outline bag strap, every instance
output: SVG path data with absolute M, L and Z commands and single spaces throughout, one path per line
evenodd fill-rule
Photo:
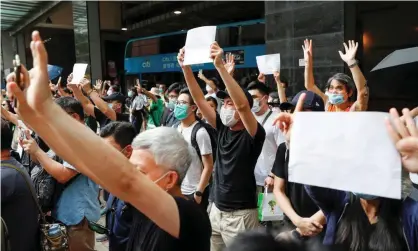
M 264 128 L 264 125 L 273 112 L 270 110 L 269 112 L 262 122 L 261 126 L 262 125 Z
M 201 154 L 199 146 L 197 142 L 197 133 L 202 127 L 206 130 L 199 120 L 198 122 L 194 127 L 191 134 L 191 144 L 195 149 L 197 153 L 199 158 L 202 160 Z M 208 134 L 210 133 L 208 132 L 207 132 Z
M 7 163 L 1 163 L 1 165 L 7 167 L 11 168 L 15 170 L 20 174 L 21 174 L 25 181 L 27 186 L 31 192 L 32 197 L 39 211 L 42 220 L 45 224 L 47 222 L 45 216 L 42 211 L 42 209 L 38 202 L 36 194 L 32 186 L 31 187 L 31 183 L 23 171 L 17 167 L 11 164 Z

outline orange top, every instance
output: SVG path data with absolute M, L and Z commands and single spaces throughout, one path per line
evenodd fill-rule
M 337 112 L 337 106 L 332 104 L 328 104 L 327 109 L 326 111 L 329 112 Z M 345 112 L 349 112 L 351 108 L 354 103 L 350 103 L 348 107 L 344 110 L 342 111 Z

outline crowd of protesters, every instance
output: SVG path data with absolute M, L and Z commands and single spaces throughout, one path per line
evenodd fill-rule
M 80 251 L 95 250 L 96 236 L 100 240 L 109 240 L 109 251 L 195 250 L 204 251 L 239 250 L 252 251 L 259 250 L 418 251 L 418 185 L 414 184 L 411 193 L 400 200 L 300 184 L 289 181 L 289 147 L 294 115 L 300 112 L 363 112 L 368 110 L 368 87 L 356 57 L 358 44 L 353 41 L 344 44 L 345 52 L 338 52 L 352 74 L 337 73 L 331 76 L 322 90 L 313 78 L 313 42 L 305 39 L 303 46 L 305 65 L 305 89 L 291 98 L 286 96 L 287 81 L 277 70 L 273 75 L 277 91 L 271 91 L 263 74 L 243 84 L 234 79 L 235 64 L 233 55 L 224 56 L 222 48 L 215 42 L 211 45 L 210 54 L 219 78 L 207 78 L 202 71 L 196 77 L 191 67 L 184 64 L 185 48 L 180 49 L 177 57 L 185 82 L 155 85 L 139 80 L 124 96 L 119 85 L 99 80 L 94 85 L 86 78 L 74 83 L 72 73 L 65 82 L 51 83 L 47 71 L 48 56 L 39 33 L 34 31 L 30 46 L 33 58 L 33 68 L 29 72 L 22 64 L 19 79 L 14 72 L 7 76 L 7 92 L 2 93 L 1 148 L 1 205 L 2 231 L 7 228 L 5 240 L 11 251 L 47 250 L 43 247 L 57 245 L 63 250 Z M 395 108 L 389 111 L 392 123 L 383 124 L 402 158 L 402 166 L 412 176 L 418 172 L 418 110 L 404 108 L 400 117 Z M 285 217 L 281 221 L 265 222 L 259 220 L 257 195 L 271 191 Z M 60 233 L 59 242 L 52 243 L 59 235 L 51 230 L 57 225 Z M 103 214 L 107 223 L 103 226 L 97 224 Z M 206 84 L 203 89 L 199 83 L 198 78 Z

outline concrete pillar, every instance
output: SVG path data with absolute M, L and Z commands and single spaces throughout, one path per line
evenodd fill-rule
M 299 65 L 300 59 L 303 61 L 303 56 L 302 45 L 305 38 L 312 39 L 314 48 L 314 71 L 316 83 L 321 89 L 324 87 L 329 77 L 338 72 L 344 72 L 344 64 L 338 53 L 341 48 L 345 38 L 344 33 L 344 2 L 316 2 L 306 1 L 302 2 L 288 1 L 265 1 L 265 8 L 266 32 L 266 54 L 281 53 L 281 74 L 289 79 L 290 85 L 287 91 L 287 95 L 291 96 L 304 89 L 304 65 Z
M 93 82 L 98 79 L 102 79 L 101 47 L 100 30 L 99 2 L 73 1 L 73 17 L 74 33 L 76 56 L 76 63 L 87 63 L 89 66 L 86 72 L 90 77 Z

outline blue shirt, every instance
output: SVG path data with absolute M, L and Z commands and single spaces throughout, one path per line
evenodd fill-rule
M 85 218 L 90 221 L 97 222 L 100 218 L 100 207 L 98 198 L 99 188 L 97 184 L 96 184 L 86 176 L 81 174 L 67 187 L 65 189 L 61 195 L 59 200 L 53 212 L 54 217 L 68 226 L 77 225 Z M 68 163 L 64 161 L 64 166 L 70 169 L 77 171 L 75 168 Z
M 107 205 L 106 207 L 107 211 L 106 216 L 106 220 L 107 226 L 110 232 L 109 239 L 109 251 L 113 251 L 126 250 L 126 246 L 128 242 L 133 218 L 132 214 L 133 208 L 117 198 L 112 195 L 110 195 L 107 201 Z

